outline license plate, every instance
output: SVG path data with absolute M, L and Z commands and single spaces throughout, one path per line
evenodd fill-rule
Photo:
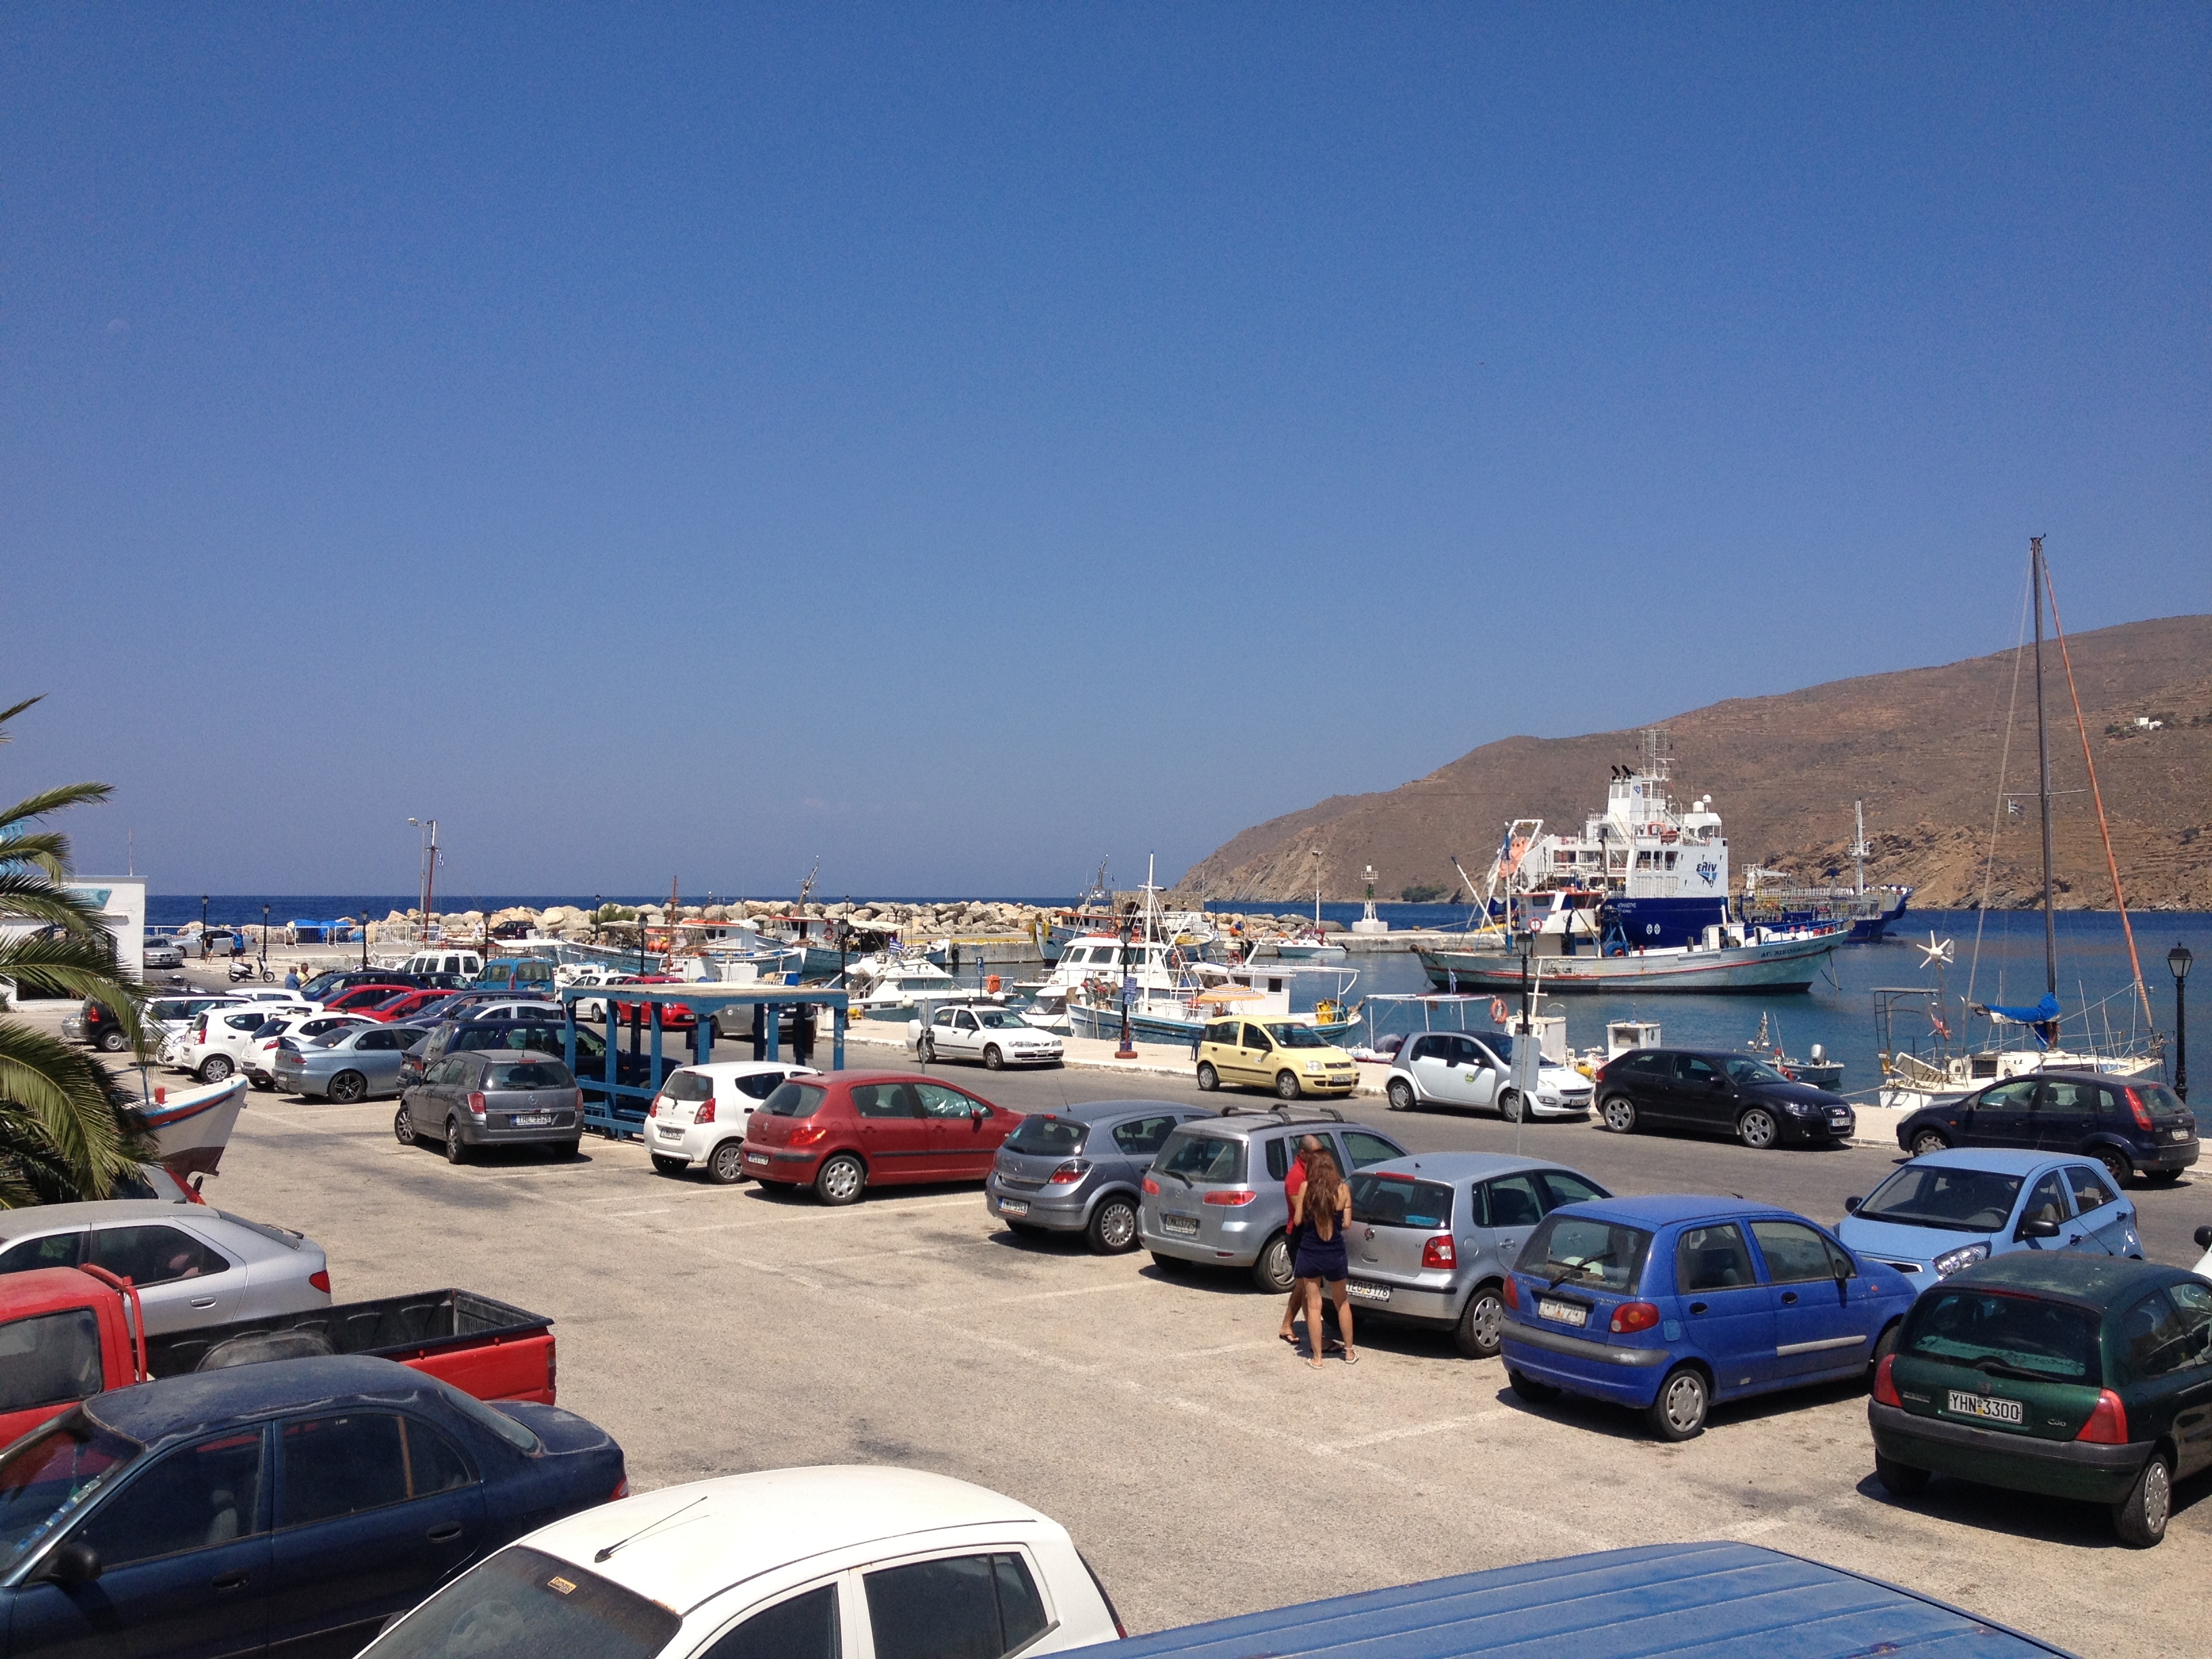
M 1346 1286 L 1347 1295 L 1353 1298 L 1376 1303 L 1388 1303 L 1393 1294 L 1390 1287 L 1363 1283 L 1358 1281 L 1349 1281 Z
M 546 1113 L 514 1115 L 510 1121 L 514 1127 L 548 1127 L 552 1121 L 552 1115 Z
M 2021 1401 L 1954 1389 L 1948 1393 L 1948 1410 L 1954 1414 L 1969 1416 L 2017 1425 L 2023 1423 L 2023 1406 Z
M 1029 1214 L 1030 1206 L 1026 1201 L 1002 1199 L 1000 1203 L 1000 1208 L 1002 1214 L 1013 1217 L 1022 1217 Z
M 1547 1298 L 1539 1298 L 1538 1310 L 1540 1318 L 1575 1327 L 1585 1327 L 1588 1320 L 1588 1310 L 1583 1307 Z
M 1170 1213 L 1162 1217 L 1164 1231 L 1182 1236 L 1195 1236 L 1199 1231 L 1199 1220 L 1195 1218 Z
M 748 1152 L 744 1156 L 747 1164 L 767 1164 L 769 1161 L 769 1155 L 762 1153 Z
M 2170 1139 L 2176 1142 L 2185 1142 L 2191 1138 L 2191 1132 L 2185 1128 L 2175 1128 L 2170 1131 Z
M 656 1133 L 661 1138 L 672 1140 L 680 1140 L 683 1137 L 682 1129 L 664 1126 L 656 1126 Z

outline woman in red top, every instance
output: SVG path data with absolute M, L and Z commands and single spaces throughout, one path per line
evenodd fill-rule
M 1291 1218 L 1285 1243 L 1290 1256 L 1294 1264 L 1302 1231 L 1297 1220 L 1299 1196 L 1307 1180 L 1309 1158 L 1324 1149 L 1317 1138 L 1310 1134 L 1302 1137 L 1284 1180 L 1285 1203 Z M 1294 1348 L 1298 1345 L 1293 1321 L 1305 1305 L 1305 1287 L 1294 1282 L 1286 1301 L 1278 1339 Z

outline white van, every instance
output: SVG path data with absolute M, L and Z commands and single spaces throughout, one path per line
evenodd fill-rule
M 408 973 L 441 974 L 457 974 L 472 979 L 482 972 L 483 958 L 475 951 L 442 949 L 420 952 L 410 957 L 399 965 L 398 971 Z

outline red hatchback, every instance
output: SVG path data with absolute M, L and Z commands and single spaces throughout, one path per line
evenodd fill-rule
M 417 988 L 409 984 L 357 985 L 324 1000 L 319 1004 L 325 1012 L 353 1013 L 368 1018 L 369 1011 L 383 1002 Z
M 849 1205 L 868 1187 L 982 1179 L 988 1176 L 1000 1146 L 1023 1116 L 937 1079 L 890 1072 L 859 1072 L 792 1079 L 781 1085 L 749 1118 L 743 1146 L 744 1172 L 757 1180 L 778 1185 L 811 1185 L 824 1204 Z
M 391 996 L 388 1000 L 377 1003 L 371 1006 L 351 1010 L 373 1021 L 386 1023 L 406 1018 L 431 1003 L 446 1000 L 453 995 L 452 992 L 442 989 L 422 989 L 409 991 Z

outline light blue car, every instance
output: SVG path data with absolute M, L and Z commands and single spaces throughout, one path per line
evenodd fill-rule
M 1837 1237 L 1851 1249 L 1893 1266 L 1919 1290 L 1993 1255 L 2025 1250 L 2065 1250 L 2142 1259 L 2136 1212 L 2098 1161 L 2084 1156 L 1997 1149 L 1959 1149 L 1927 1153 L 1905 1164 L 1865 1199 L 1850 1199 Z

